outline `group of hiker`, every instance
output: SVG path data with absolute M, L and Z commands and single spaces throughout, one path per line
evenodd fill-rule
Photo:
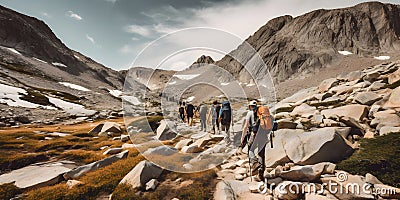
M 248 155 L 251 167 L 250 170 L 251 175 L 257 175 L 259 181 L 264 181 L 265 161 L 265 154 L 266 146 L 269 142 L 273 148 L 273 133 L 277 128 L 277 124 L 270 112 L 268 106 L 264 105 L 258 105 L 257 101 L 253 100 L 248 103 L 248 110 L 243 123 L 241 135 L 240 146 L 237 152 L 239 154 L 243 153 L 242 150 L 247 146 Z M 233 125 L 233 113 L 229 101 L 223 101 L 221 105 L 218 101 L 213 101 L 209 108 L 205 102 L 196 107 L 190 103 L 186 104 L 180 102 L 179 112 L 180 118 L 185 122 L 186 120 L 189 126 L 193 126 L 193 118 L 197 112 L 200 119 L 202 131 L 207 131 L 207 123 L 211 125 L 211 129 L 214 134 L 219 134 L 223 131 L 226 135 L 227 143 L 230 143 L 230 126 Z
M 232 122 L 233 118 L 232 117 L 232 110 L 229 101 L 223 101 L 221 105 L 218 101 L 213 101 L 210 107 L 205 103 L 201 103 L 199 106 L 195 106 L 191 103 L 179 102 L 179 116 L 182 121 L 188 123 L 189 126 L 193 126 L 193 119 L 196 115 L 199 117 L 201 125 L 201 131 L 207 131 L 207 124 L 211 124 L 212 133 L 217 134 L 224 132 L 229 136 L 230 127 L 233 123 Z

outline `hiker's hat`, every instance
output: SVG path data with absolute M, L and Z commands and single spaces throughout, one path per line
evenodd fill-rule
M 251 106 L 257 106 L 257 102 L 254 100 L 252 101 L 250 101 L 248 105 Z

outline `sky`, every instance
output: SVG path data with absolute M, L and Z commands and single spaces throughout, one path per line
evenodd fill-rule
M 273 18 L 284 15 L 298 16 L 316 9 L 331 9 L 352 6 L 365 1 L 361 0 L 0 0 L 0 5 L 7 7 L 27 15 L 32 16 L 44 21 L 52 30 L 58 38 L 70 48 L 90 57 L 98 62 L 116 70 L 127 69 L 133 65 L 138 66 L 179 70 L 187 67 L 203 54 L 211 55 L 215 61 L 235 48 L 244 40 Z M 383 0 L 379 2 L 399 4 L 399 0 Z

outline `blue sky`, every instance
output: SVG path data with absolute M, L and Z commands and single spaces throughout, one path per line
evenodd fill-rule
M 350 6 L 366 1 L 358 0 L 237 0 L 117 0 L 0 0 L 0 4 L 27 15 L 33 16 L 44 21 L 67 46 L 82 53 L 107 66 L 119 70 L 128 68 L 140 51 L 152 41 L 163 35 L 185 28 L 196 27 L 206 27 L 215 28 L 226 31 L 245 39 L 256 31 L 269 20 L 275 17 L 287 14 L 297 16 L 319 8 L 329 9 Z M 177 69 L 182 69 L 196 60 L 203 52 L 195 51 L 190 55 L 186 55 L 176 60 L 164 68 Z M 224 49 L 232 49 L 239 44 L 240 40 L 235 40 Z M 385 0 L 380 2 L 399 3 L 399 0 Z M 176 44 L 172 43 L 168 44 L 180 46 L 184 40 L 177 40 Z M 223 55 L 212 55 L 214 59 L 218 59 Z M 205 37 L 213 38 L 212 34 L 198 36 Z M 153 54 L 164 50 L 161 48 Z

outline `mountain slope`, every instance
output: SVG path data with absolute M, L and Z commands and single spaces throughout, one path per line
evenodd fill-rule
M 337 51 L 348 51 L 363 57 L 372 57 L 382 53 L 389 53 L 398 51 L 400 48 L 400 20 L 400 5 L 385 4 L 377 2 L 361 3 L 353 7 L 331 10 L 316 10 L 298 17 L 284 16 L 276 18 L 270 21 L 246 40 L 260 55 L 269 69 L 256 69 L 258 77 L 262 77 L 269 70 L 274 78 L 276 82 L 281 82 L 294 75 L 313 72 L 330 64 L 336 63 L 343 56 Z M 216 63 L 218 65 L 233 73 L 240 79 L 246 79 L 246 71 L 243 66 L 231 57 L 241 58 L 246 62 L 250 60 L 253 55 L 246 55 L 245 48 L 243 44 Z
M 100 64 L 88 57 L 68 48 L 52 31 L 44 22 L 32 17 L 24 15 L 7 8 L 0 6 L 0 87 L 5 88 L 21 91 L 21 94 L 15 94 L 10 90 L 0 96 L 0 109 L 8 110 L 12 113 L 18 113 L 35 110 L 36 115 L 31 114 L 31 118 L 50 118 L 54 116 L 76 116 L 88 115 L 98 111 L 121 110 L 121 101 L 120 96 L 123 88 L 125 77 L 122 73 L 115 71 Z M 133 79 L 129 84 L 135 84 L 141 89 L 147 88 Z M 10 100 L 10 95 L 14 95 Z M 86 112 L 89 108 L 90 112 Z

